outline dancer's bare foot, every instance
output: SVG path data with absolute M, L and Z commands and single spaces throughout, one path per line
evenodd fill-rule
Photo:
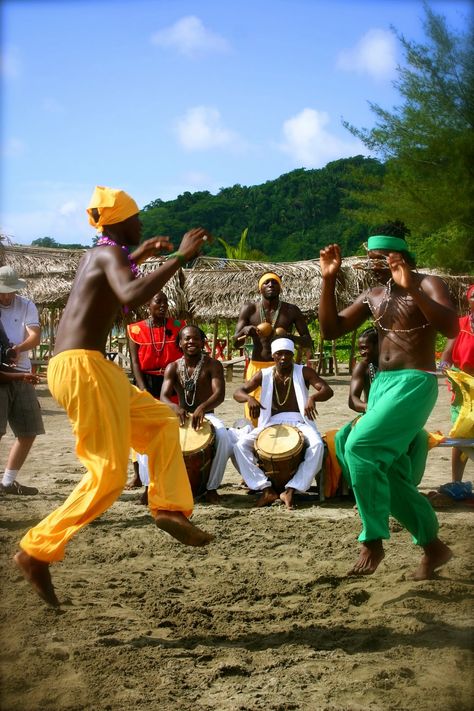
M 172 511 L 158 510 L 155 520 L 157 527 L 168 533 L 182 543 L 191 546 L 204 546 L 208 544 L 213 540 L 214 536 L 197 527 L 186 518 L 183 513 L 176 511 Z
M 54 607 L 59 607 L 60 603 L 56 596 L 49 570 L 49 564 L 39 560 L 31 556 L 21 549 L 14 557 L 13 560 L 23 575 L 40 597 L 48 604 Z
M 294 497 L 294 489 L 290 487 L 286 489 L 281 493 L 279 497 L 285 505 L 287 509 L 292 510 L 295 508 L 293 499 Z
M 146 506 L 148 505 L 148 486 L 146 486 L 144 491 L 140 497 L 139 499 L 139 503 Z
M 382 540 L 378 539 L 376 540 L 363 542 L 360 552 L 358 561 L 348 573 L 350 575 L 360 576 L 373 574 L 384 557 L 384 552 Z
M 279 497 L 273 487 L 268 487 L 262 491 L 262 493 L 257 500 L 256 505 L 257 507 L 261 507 L 268 506 L 279 499 Z
M 217 491 L 215 490 L 207 490 L 205 495 L 205 499 L 206 503 L 214 505 L 219 505 L 221 502 L 221 498 Z
M 436 569 L 446 564 L 453 557 L 453 553 L 450 548 L 439 539 L 437 538 L 425 546 L 423 546 L 424 553 L 419 566 L 412 576 L 414 580 L 422 580 L 431 579 Z
M 138 462 L 133 462 L 133 464 L 134 474 L 132 479 L 125 487 L 126 490 L 131 490 L 137 488 L 141 488 L 142 484 L 141 480 L 139 475 Z

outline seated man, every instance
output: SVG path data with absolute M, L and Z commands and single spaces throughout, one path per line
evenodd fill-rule
M 362 359 L 354 367 L 351 379 L 348 405 L 354 412 L 363 413 L 367 410 L 367 403 L 371 384 L 375 377 L 378 370 L 379 353 L 378 350 L 378 335 L 375 328 L 371 327 L 366 329 L 359 335 L 358 344 L 358 349 Z M 364 399 L 361 399 L 363 394 Z
M 258 418 L 258 426 L 249 433 L 240 437 L 234 448 L 234 455 L 240 472 L 249 488 L 263 492 L 257 502 L 257 507 L 269 505 L 279 498 L 283 501 L 288 509 L 293 508 L 294 490 L 303 492 L 308 490 L 316 474 L 321 468 L 324 450 L 321 437 L 313 420 L 317 414 L 315 403 L 332 398 L 333 391 L 325 381 L 310 367 L 294 364 L 293 360 L 295 347 L 292 339 L 280 338 L 273 341 L 271 345 L 274 366 L 259 371 L 234 393 L 234 399 L 241 403 L 247 403 L 252 418 Z M 307 446 L 304 458 L 293 477 L 288 481 L 283 492 L 279 496 L 270 481 L 255 461 L 254 444 L 260 432 L 266 427 L 275 424 L 286 424 L 294 426 L 303 433 Z M 252 393 L 261 386 L 261 402 L 255 399 Z M 308 389 L 309 384 L 317 391 L 309 396 Z
M 226 427 L 214 414 L 214 409 L 225 400 L 225 384 L 223 367 L 220 362 L 204 353 L 205 335 L 198 326 L 184 326 L 178 336 L 178 344 L 183 353 L 182 358 L 169 364 L 165 369 L 163 386 L 161 392 L 161 401 L 169 405 L 176 412 L 182 426 L 187 417 L 191 416 L 193 429 L 199 429 L 206 418 L 214 427 L 216 438 L 216 449 L 210 470 L 205 499 L 208 503 L 217 504 L 221 501 L 217 491 L 222 481 L 226 465 L 232 449 Z M 173 392 L 178 393 L 179 405 L 173 401 Z

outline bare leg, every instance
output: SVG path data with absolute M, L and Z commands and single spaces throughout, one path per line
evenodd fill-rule
M 452 450 L 452 481 L 462 481 L 465 468 L 466 467 L 467 457 L 464 456 L 460 449 L 453 447 Z
M 279 500 L 279 497 L 275 490 L 271 487 L 266 487 L 262 492 L 262 493 L 257 500 L 256 505 L 258 507 L 262 507 L 270 505 L 275 501 Z
M 205 500 L 206 502 L 213 505 L 219 505 L 221 502 L 221 498 L 216 490 L 208 490 L 206 491 Z
M 438 538 L 423 547 L 424 553 L 419 566 L 413 575 L 413 580 L 422 580 L 431 579 L 436 569 L 446 564 L 453 556 L 451 549 Z
M 31 556 L 21 549 L 14 557 L 13 560 L 26 579 L 41 598 L 48 604 L 54 607 L 59 607 L 60 603 L 56 596 L 49 570 L 49 564 L 39 560 Z
M 353 567 L 347 574 L 350 575 L 360 576 L 373 574 L 384 557 L 384 551 L 381 538 L 376 540 L 363 542 L 360 552 L 359 559 Z
M 285 505 L 287 509 L 292 510 L 294 509 L 294 505 L 293 501 L 294 497 L 294 489 L 290 487 L 286 489 L 281 493 L 279 498 L 282 500 Z
M 168 533 L 182 543 L 191 546 L 203 546 L 208 544 L 213 540 L 214 536 L 204 531 L 193 524 L 185 517 L 183 513 L 176 511 L 172 511 L 158 510 L 155 521 L 158 528 Z
M 136 462 L 133 462 L 133 468 L 134 474 L 132 480 L 127 484 L 125 488 L 126 490 L 130 490 L 135 488 L 139 488 L 143 485 L 142 484 L 139 474 L 139 466 L 138 461 L 134 461 Z
M 6 467 L 7 469 L 20 470 L 26 459 L 35 440 L 36 436 L 32 436 L 30 437 L 20 437 L 16 438 L 12 446 L 7 460 Z
M 143 492 L 138 501 L 139 504 L 147 506 L 148 504 L 148 486 L 146 486 Z

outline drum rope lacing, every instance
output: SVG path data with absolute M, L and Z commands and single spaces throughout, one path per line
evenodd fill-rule
M 286 404 L 290 393 L 293 380 L 293 368 L 291 373 L 288 377 L 288 388 L 285 397 L 281 402 L 279 396 L 278 389 L 276 383 L 277 379 L 277 375 L 276 366 L 273 369 L 273 382 L 275 397 L 277 403 L 280 407 Z M 283 383 L 284 385 L 284 380 Z
M 184 357 L 178 360 L 177 371 L 178 369 L 178 376 L 183 387 L 185 404 L 189 407 L 194 406 L 197 388 L 197 384 L 202 368 L 204 362 L 205 354 L 201 352 L 201 356 L 199 361 L 196 365 L 192 374 L 190 376 L 187 368 Z M 192 395 L 192 400 L 188 401 L 188 396 Z

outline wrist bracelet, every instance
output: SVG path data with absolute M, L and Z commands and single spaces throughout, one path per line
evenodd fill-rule
M 188 260 L 183 254 L 178 251 L 176 251 L 168 255 L 168 259 L 175 258 L 177 258 L 180 264 L 181 265 L 182 265 L 186 264 Z

